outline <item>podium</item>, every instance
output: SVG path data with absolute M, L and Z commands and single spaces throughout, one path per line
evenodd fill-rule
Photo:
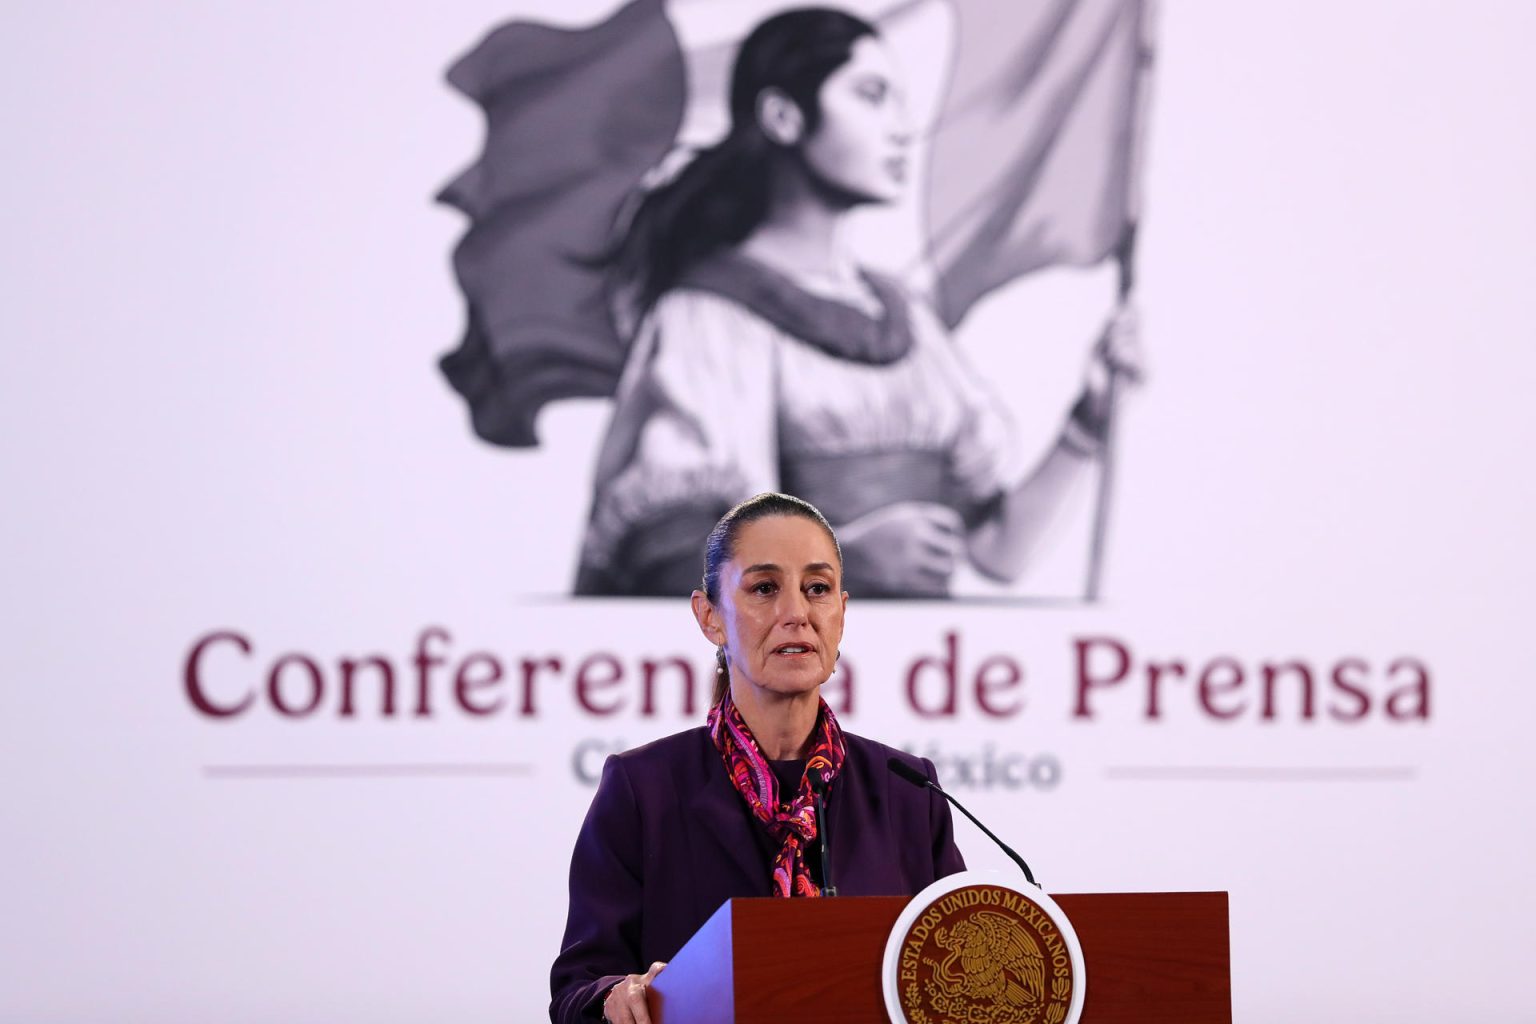
M 737 898 L 724 903 L 652 982 L 648 1003 L 656 1024 L 839 1024 L 888 1022 L 881 989 L 882 958 L 889 934 L 908 897 L 842 897 L 833 899 Z M 1074 894 L 1052 896 L 1071 921 L 1083 949 L 1087 992 L 1080 1021 L 1089 1024 L 1231 1024 L 1228 900 L 1225 892 Z

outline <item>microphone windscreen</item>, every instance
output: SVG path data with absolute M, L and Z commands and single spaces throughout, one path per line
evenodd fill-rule
M 903 779 L 918 787 L 926 787 L 931 783 L 923 772 L 898 758 L 892 756 L 888 761 L 888 766 L 890 770 Z

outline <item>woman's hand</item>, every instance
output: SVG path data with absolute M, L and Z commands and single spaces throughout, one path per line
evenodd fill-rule
M 1118 304 L 1108 321 L 1096 347 L 1096 354 L 1101 361 L 1114 371 L 1123 375 L 1132 383 L 1140 383 L 1145 373 L 1145 359 L 1140 340 L 1139 316 L 1136 306 L 1131 301 L 1124 301 Z
M 1140 384 L 1145 374 L 1145 361 L 1141 347 L 1136 308 L 1128 303 L 1121 303 L 1111 316 L 1093 350 L 1085 376 L 1083 389 L 1063 430 L 1062 444 L 1083 456 L 1092 456 L 1099 451 L 1107 437 L 1117 383 Z
M 1102 334 L 1095 345 L 1086 376 L 1084 389 L 1086 397 L 1100 408 L 1107 400 L 1111 376 L 1116 376 L 1131 384 L 1140 384 L 1145 374 L 1145 359 L 1140 340 L 1139 320 L 1136 306 L 1128 301 L 1118 305 L 1105 324 Z
M 650 984 L 665 966 L 665 962 L 653 962 L 646 974 L 630 974 L 610 990 L 603 1003 L 603 1020 L 616 1024 L 651 1024 L 646 997 Z
M 952 508 L 934 503 L 913 501 L 888 504 L 837 528 L 848 576 L 871 584 L 876 593 L 906 596 L 947 596 L 952 575 L 964 552 L 965 530 L 961 517 Z

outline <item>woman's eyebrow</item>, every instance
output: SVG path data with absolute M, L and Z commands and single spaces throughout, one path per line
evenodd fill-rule
M 742 571 L 743 576 L 758 572 L 782 572 L 782 567 L 775 563 L 758 563 L 745 567 Z M 818 572 L 828 572 L 832 570 L 832 565 L 827 562 L 817 562 L 807 564 L 803 571 L 807 573 Z

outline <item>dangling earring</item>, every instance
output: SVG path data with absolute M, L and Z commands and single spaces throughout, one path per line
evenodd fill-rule
M 713 704 L 718 704 L 725 698 L 729 691 L 729 672 L 725 645 L 717 645 L 717 662 Z

